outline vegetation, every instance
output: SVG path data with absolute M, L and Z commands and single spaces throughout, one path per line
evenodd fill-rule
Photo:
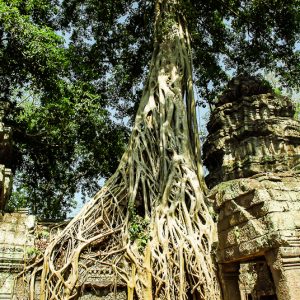
M 297 1 L 201 1 L 167 0 L 145 1 L 105 1 L 85 0 L 63 1 L 62 22 L 64 27 L 70 26 L 72 47 L 86 58 L 87 65 L 82 68 L 77 60 L 80 76 L 93 76 L 95 63 L 91 58 L 101 57 L 101 66 L 109 68 L 110 82 L 107 94 L 112 99 L 116 95 L 125 101 L 131 98 L 133 103 L 138 96 L 144 74 L 149 73 L 144 83 L 129 144 L 116 171 L 97 194 L 48 246 L 43 257 L 26 269 L 30 273 L 28 294 L 32 300 L 35 296 L 34 284 L 37 274 L 41 274 L 41 299 L 73 299 L 77 298 L 90 271 L 95 267 L 107 271 L 117 291 L 119 281 L 127 286 L 128 299 L 220 299 L 220 292 L 211 252 L 213 240 L 214 222 L 205 196 L 206 190 L 200 158 L 200 148 L 195 111 L 194 84 L 198 85 L 199 93 L 208 100 L 226 78 L 224 66 L 237 72 L 246 71 L 251 72 L 263 67 L 276 71 L 286 83 L 298 86 L 299 58 L 294 48 L 299 34 L 299 15 Z M 150 65 L 145 67 L 151 50 L 152 54 Z M 192 55 L 194 66 L 192 70 Z
M 17 200 L 24 199 L 33 212 L 46 217 L 63 217 L 74 203 L 73 198 L 75 192 L 81 191 L 83 196 L 94 193 L 99 188 L 99 179 L 109 177 L 116 168 L 128 137 L 127 128 L 111 117 L 111 111 L 120 119 L 126 117 L 132 121 L 138 106 L 144 82 L 149 70 L 148 62 L 151 58 L 154 43 L 154 13 L 155 1 L 122 0 L 118 1 L 76 0 L 63 1 L 51 0 L 0 0 L 0 101 L 10 103 L 6 121 L 14 130 L 14 145 L 13 166 L 17 190 L 10 206 L 21 205 Z M 281 1 L 237 1 L 229 0 L 207 1 L 190 0 L 182 2 L 182 10 L 188 20 L 188 27 L 192 43 L 194 82 L 201 104 L 212 101 L 227 80 L 229 75 L 243 72 L 254 73 L 262 69 L 275 72 L 283 85 L 299 88 L 299 53 L 295 49 L 299 36 L 299 19 L 298 0 Z M 166 23 L 160 34 L 167 32 L 170 24 Z
M 29 206 L 32 213 L 48 218 L 57 218 L 64 217 L 74 204 L 74 193 L 81 191 L 83 195 L 94 193 L 99 189 L 99 180 L 112 174 L 117 166 L 128 136 L 126 126 L 116 123 L 110 116 L 108 101 L 102 91 L 101 83 L 94 85 L 91 78 L 82 78 L 77 75 L 72 64 L 77 55 L 70 44 L 69 48 L 57 31 L 60 27 L 58 17 L 59 9 L 57 1 L 0 0 L 0 102 L 5 109 L 5 123 L 13 128 L 13 157 L 11 166 L 15 173 L 15 191 L 8 206 L 9 210 L 17 206 Z M 104 74 L 98 73 L 99 78 Z
M 49 246 L 44 255 L 41 279 L 41 299 L 71 299 L 78 296 L 80 284 L 86 277 L 90 269 L 96 266 L 108 270 L 108 274 L 113 274 L 112 283 L 121 281 L 128 286 L 128 299 L 134 299 L 135 293 L 139 299 L 184 299 L 190 297 L 201 299 L 218 299 L 220 295 L 210 251 L 213 239 L 212 235 L 214 223 L 209 213 L 204 194 L 205 188 L 200 161 L 200 146 L 196 128 L 195 100 L 193 96 L 190 39 L 180 4 L 176 0 L 158 2 L 155 11 L 155 43 L 149 74 L 140 103 L 128 147 L 117 170 L 91 202 L 87 204 L 54 241 Z M 32 281 L 36 277 L 30 276 L 30 286 L 34 287 Z M 30 295 L 35 294 L 32 288 Z

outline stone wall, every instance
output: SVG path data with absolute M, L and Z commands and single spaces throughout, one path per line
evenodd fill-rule
M 0 214 L 0 299 L 5 300 L 12 299 L 14 285 L 14 281 L 16 274 L 22 271 L 24 267 L 25 260 L 28 256 L 34 247 L 34 239 L 33 230 L 35 226 L 35 217 L 27 214 L 25 210 L 24 212 L 12 213 L 5 213 L 4 215 Z
M 259 175 L 249 178 L 232 180 L 218 185 L 210 192 L 209 198 L 215 203 L 216 210 L 219 214 L 218 225 L 219 249 L 219 260 L 223 262 L 228 262 L 243 258 L 244 259 L 263 255 L 266 251 L 279 246 L 292 247 L 300 245 L 300 174 L 290 172 L 274 174 L 269 173 Z

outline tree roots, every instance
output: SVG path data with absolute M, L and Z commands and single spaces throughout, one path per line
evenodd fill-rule
M 139 299 L 149 300 L 202 299 L 208 300 L 220 299 L 219 289 L 211 256 L 211 247 L 213 240 L 214 223 L 209 213 L 204 193 L 204 186 L 199 164 L 199 148 L 195 117 L 189 39 L 183 18 L 178 11 L 177 1 L 157 1 L 156 37 L 154 53 L 151 63 L 149 78 L 146 83 L 128 148 L 124 155 L 116 172 L 98 193 L 51 243 L 44 254 L 41 278 L 41 292 L 40 299 L 77 299 L 92 269 L 96 267 L 109 276 L 112 285 L 116 287 L 122 284 L 127 286 L 128 300 Z

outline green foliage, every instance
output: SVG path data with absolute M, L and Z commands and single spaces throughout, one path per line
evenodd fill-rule
M 37 256 L 39 253 L 40 255 L 40 253 L 39 249 L 38 249 L 34 247 L 26 247 L 26 254 L 28 258 L 31 258 Z
M 130 240 L 137 243 L 138 249 L 141 252 L 143 252 L 150 238 L 149 231 L 149 220 L 146 219 L 137 214 L 135 208 L 130 206 L 129 210 L 130 218 L 129 228 Z
M 220 89 L 220 85 L 226 80 L 226 70 L 236 74 L 246 72 L 253 74 L 261 69 L 274 70 L 283 82 L 291 86 L 299 86 L 299 52 L 295 49 L 297 41 L 299 41 L 299 1 L 241 1 L 222 0 L 218 1 L 190 1 L 189 12 L 192 16 L 187 18 L 192 28 L 192 34 L 195 60 L 194 61 L 200 91 L 204 98 L 209 99 Z
M 275 94 L 275 95 L 280 96 L 282 95 L 282 92 L 280 88 L 274 88 L 273 90 Z
M 15 131 L 16 151 L 20 152 L 19 168 L 21 168 L 15 181 L 22 187 L 26 184 L 27 189 L 28 205 L 32 211 L 47 218 L 64 218 L 75 203 L 72 199 L 80 186 L 82 193 L 95 193 L 99 188 L 99 180 L 104 177 L 110 176 L 118 164 L 118 159 L 123 152 L 127 136 L 127 131 L 125 127 L 114 123 L 110 119 L 108 111 L 100 107 L 98 98 L 77 88 L 68 98 L 61 98 L 55 103 L 50 102 L 42 106 L 37 106 L 31 103 L 26 103 L 14 118 L 14 128 L 21 132 Z M 46 198 L 51 201 L 41 201 Z
M 53 29 L 48 26 L 52 23 L 48 20 L 42 20 L 44 11 L 45 8 L 41 5 L 34 1 L 0 1 L 0 36 L 1 40 L 0 55 L 0 64 L 1 70 L 0 74 L 1 100 L 7 100 L 16 88 L 26 87 L 30 86 L 30 89 L 39 91 L 42 89 L 45 91 L 60 92 L 62 82 L 60 78 L 63 74 L 63 70 L 68 66 L 67 51 L 63 47 L 63 39 L 55 33 Z M 37 20 L 39 24 L 33 23 L 33 16 Z
M 37 233 L 37 238 L 40 239 L 48 239 L 50 237 L 50 233 L 48 231 L 44 230 Z
M 244 1 L 222 0 L 208 0 L 203 1 L 195 0 L 181 0 L 181 8 L 187 21 L 192 41 L 195 81 L 200 98 L 210 102 L 228 81 L 229 74 L 235 75 L 246 72 L 253 74 L 262 69 L 275 72 L 283 84 L 299 88 L 300 68 L 300 57 L 295 45 L 299 44 L 300 23 L 299 0 Z M 139 91 L 147 72 L 152 50 L 154 7 L 155 1 L 106 1 L 100 3 L 96 0 L 64 0 L 62 4 L 62 25 L 64 29 L 72 28 L 70 42 L 77 52 L 86 55 L 85 68 L 89 69 L 88 75 L 93 75 L 94 66 L 102 70 L 107 67 L 113 69 L 110 84 L 111 89 L 107 95 L 113 99 L 117 95 L 121 98 L 128 100 L 123 106 L 121 115 L 132 115 L 139 97 Z M 165 24 L 166 29 L 172 25 L 172 15 Z M 91 57 L 99 57 L 97 61 L 91 59 Z M 119 101 L 115 107 L 120 108 Z M 100 67 L 101 61 L 106 63 Z
M 27 196 L 25 190 L 19 187 L 14 191 L 13 191 L 11 196 L 7 204 L 6 205 L 6 211 L 11 212 L 15 211 L 17 209 L 21 208 L 25 208 L 27 205 Z
M 59 28 L 58 12 L 58 1 L 46 1 L 26 0 L 4 1 L 0 0 L 0 104 L 9 103 L 6 115 L 5 123 L 13 129 L 13 158 L 11 167 L 15 173 L 15 190 L 8 206 L 9 211 L 15 207 L 26 206 L 30 208 L 31 212 L 47 218 L 64 218 L 75 204 L 74 197 L 75 192 L 81 192 L 83 196 L 92 195 L 99 187 L 100 179 L 111 175 L 117 166 L 128 136 L 128 131 L 124 125 L 114 122 L 109 112 L 107 98 L 104 92 L 106 78 L 102 80 L 101 73 L 92 77 L 78 75 L 80 70 L 84 73 L 88 73 L 88 69 L 82 70 L 74 60 L 84 57 L 72 46 L 68 47 L 62 37 L 56 33 Z

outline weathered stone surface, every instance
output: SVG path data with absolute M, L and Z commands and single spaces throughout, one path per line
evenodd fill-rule
M 240 266 L 239 287 L 241 292 L 241 300 L 249 300 L 251 294 L 252 300 L 260 300 L 264 297 L 268 296 L 267 300 L 268 299 L 276 299 L 275 297 L 276 293 L 274 283 L 272 279 L 271 273 L 267 264 L 265 260 L 258 260 L 248 263 L 242 263 Z
M 93 289 L 93 291 L 84 293 L 85 294 L 78 299 L 83 300 L 127 300 L 127 294 L 125 290 L 119 290 L 116 292 L 115 292 L 110 289 Z
M 298 300 L 300 293 L 300 284 L 299 280 L 300 276 L 300 248 L 298 243 L 298 247 L 280 247 L 272 251 L 268 252 L 265 256 L 270 267 L 276 288 L 276 293 L 279 300 Z
M 82 290 L 80 299 L 89 300 L 99 299 L 100 300 L 127 300 L 127 286 L 121 278 L 116 277 L 114 272 L 111 267 L 101 266 L 95 264 L 95 265 L 90 267 L 88 274 L 84 281 L 80 283 Z
M 15 275 L 21 271 L 24 267 L 24 260 L 29 256 L 29 250 L 34 248 L 34 237 L 32 230 L 35 224 L 35 218 L 25 213 L 7 213 L 3 215 L 0 214 L 0 300 L 8 299 L 12 299 Z
M 300 122 L 293 119 L 295 109 L 292 102 L 286 97 L 276 95 L 269 89 L 261 85 L 258 80 L 251 78 L 238 77 L 230 83 L 228 89 L 225 93 L 219 100 L 211 116 L 208 126 L 208 136 L 206 141 L 203 146 L 203 161 L 209 171 L 207 178 L 208 186 L 212 187 L 221 182 L 238 178 L 249 177 L 262 172 L 281 172 L 290 170 L 300 168 Z M 262 90 L 266 93 L 261 94 Z
M 273 174 L 262 174 L 253 178 L 237 179 L 220 184 L 213 189 L 209 196 L 210 200 L 214 202 L 216 211 L 219 212 L 218 228 L 219 246 L 219 260 L 222 262 L 228 262 L 243 258 L 250 256 L 258 256 L 275 247 L 284 246 L 293 246 L 295 242 L 300 245 L 300 179 L 300 175 L 292 172 Z
M 237 300 L 241 300 L 241 297 L 239 289 L 239 282 L 238 284 L 239 278 L 239 264 L 221 264 L 220 266 L 221 280 L 222 287 L 224 299 Z
M 292 119 L 294 112 L 293 104 L 288 98 L 276 95 L 269 89 L 254 78 L 237 77 L 231 81 L 226 92 L 220 97 L 215 109 L 212 114 L 208 127 L 209 134 L 204 146 L 204 162 L 210 172 L 206 179 L 209 187 L 213 187 L 208 197 L 214 204 L 218 217 L 218 236 L 217 259 L 220 265 L 220 270 L 225 300 L 246 299 L 250 294 L 253 300 L 260 300 L 266 295 L 267 299 L 290 300 L 295 300 L 300 298 L 300 161 L 300 122 Z M 237 289 L 243 290 L 241 286 L 237 287 L 238 281 L 241 277 L 239 273 L 239 264 L 248 264 L 254 260 L 262 261 L 262 272 L 258 273 L 251 287 L 247 287 L 240 293 L 236 293 Z M 263 278 L 271 273 L 269 281 Z M 243 277 L 248 276 L 250 272 L 244 272 Z M 258 289 L 253 294 L 254 286 Z M 269 288 L 274 284 L 274 288 Z

